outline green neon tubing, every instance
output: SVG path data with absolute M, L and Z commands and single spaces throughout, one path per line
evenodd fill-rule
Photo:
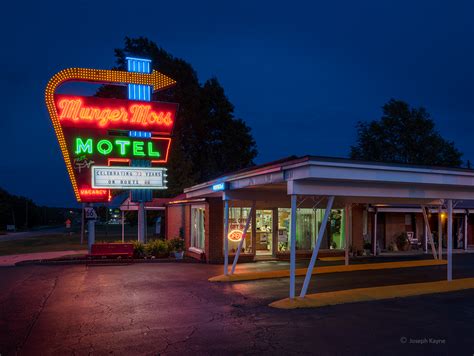
M 126 146 L 128 146 L 132 143 L 128 140 L 115 140 L 115 144 L 119 146 L 120 148 L 120 153 L 122 156 L 126 154 Z
M 153 142 L 148 142 L 148 156 L 151 157 L 160 157 L 161 155 L 159 151 L 154 151 L 153 148 Z
M 144 142 L 139 141 L 135 141 L 134 143 L 133 141 L 133 155 L 136 156 L 144 156 L 146 155 L 143 150 Z
M 92 139 L 87 139 L 85 143 L 83 142 L 82 138 L 77 137 L 75 141 L 76 145 L 76 149 L 75 152 L 76 154 L 87 153 L 92 154 L 93 150 L 93 148 Z
M 99 152 L 100 153 L 104 155 L 107 155 L 112 152 L 113 148 L 113 146 L 111 142 L 107 140 L 103 139 L 105 140 L 100 140 L 97 144 L 97 149 Z M 104 145 L 108 147 L 105 150 L 103 147 Z

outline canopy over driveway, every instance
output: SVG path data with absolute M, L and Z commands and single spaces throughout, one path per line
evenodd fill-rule
M 448 280 L 452 279 L 452 217 L 453 201 L 474 199 L 474 170 L 446 168 L 355 161 L 346 159 L 309 156 L 298 158 L 294 157 L 236 172 L 184 190 L 187 198 L 220 197 L 224 200 L 224 273 L 228 274 L 228 245 L 227 241 L 229 200 L 242 206 L 264 207 L 277 204 L 281 207 L 291 207 L 290 236 L 290 299 L 295 296 L 296 224 L 296 207 L 315 206 L 326 202 L 326 213 L 316 241 L 301 296 L 305 295 L 329 213 L 330 208 L 344 208 L 350 214 L 351 205 L 357 203 L 374 204 L 402 204 L 422 206 L 425 213 L 425 206 L 437 206 L 447 205 L 448 213 Z M 433 255 L 438 258 L 432 241 Z

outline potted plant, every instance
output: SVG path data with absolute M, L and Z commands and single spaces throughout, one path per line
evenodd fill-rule
M 170 239 L 170 243 L 171 251 L 173 251 L 176 259 L 178 260 L 182 260 L 184 255 L 185 244 L 184 239 L 179 238 L 175 238 L 171 240 Z
M 408 236 L 406 232 L 403 232 L 397 236 L 396 239 L 396 243 L 398 250 L 405 251 L 407 250 L 408 244 Z
M 363 246 L 364 250 L 364 255 L 368 255 L 367 256 L 371 254 L 372 245 L 371 242 L 367 242 L 369 241 L 363 243 L 365 244 Z
M 389 244 L 388 249 L 389 251 L 394 252 L 398 252 L 398 248 L 396 243 L 397 242 L 393 241 Z

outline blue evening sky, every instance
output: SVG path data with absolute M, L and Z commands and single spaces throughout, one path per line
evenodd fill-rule
M 201 82 L 214 75 L 219 79 L 236 109 L 236 114 L 248 123 L 258 144 L 257 164 L 294 154 L 305 155 L 347 156 L 350 145 L 354 142 L 356 121 L 380 118 L 380 107 L 391 98 L 402 99 L 416 106 L 425 106 L 432 115 L 444 138 L 454 140 L 466 159 L 474 160 L 472 137 L 474 118 L 474 3 L 470 1 L 256 1 L 62 1 L 9 2 L 2 4 L 2 20 L 0 24 L 2 39 L 0 86 L 3 114 L 0 120 L 2 162 L 0 170 L 0 186 L 15 194 L 28 196 L 37 203 L 56 206 L 71 206 L 75 200 L 44 102 L 44 89 L 49 77 L 65 67 L 109 68 L 114 65 L 113 48 L 122 47 L 124 37 L 146 36 L 174 55 L 190 62 L 198 72 Z

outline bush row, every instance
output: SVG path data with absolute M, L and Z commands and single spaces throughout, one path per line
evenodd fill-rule
M 136 258 L 151 257 L 164 258 L 169 256 L 170 252 L 180 252 L 184 250 L 184 240 L 179 238 L 175 238 L 170 240 L 152 240 L 144 244 L 138 241 L 133 241 L 134 249 L 134 255 Z

